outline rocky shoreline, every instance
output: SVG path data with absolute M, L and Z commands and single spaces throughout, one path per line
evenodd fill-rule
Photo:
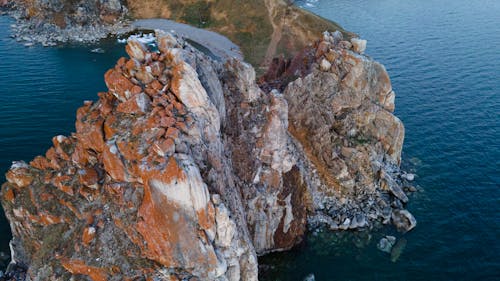
M 40 24 L 36 22 L 28 21 L 24 20 L 17 10 L 4 12 L 8 15 L 12 17 L 17 21 L 11 25 L 12 33 L 12 37 L 17 41 L 27 47 L 35 45 L 41 45 L 45 47 L 55 46 L 66 43 L 94 43 L 111 35 L 121 35 L 132 31 L 128 22 L 121 22 L 111 25 L 76 26 L 76 27 L 62 29 L 53 24 L 47 23 Z
M 113 35 L 124 34 L 131 31 L 130 21 L 123 16 L 116 16 L 115 20 L 109 22 L 93 19 L 91 13 L 87 14 L 83 13 L 80 20 L 68 20 L 63 24 L 57 24 L 42 17 L 29 16 L 30 9 L 23 4 L 23 1 L 6 1 L 4 5 L 0 5 L 2 15 L 6 15 L 12 17 L 16 22 L 11 25 L 12 33 L 12 37 L 25 46 L 41 45 L 45 47 L 55 46 L 61 44 L 74 42 L 81 43 L 93 43 Z M 119 7 L 121 15 L 126 13 L 126 8 Z M 87 11 L 95 8 L 81 7 Z M 86 22 L 82 25 L 80 22 Z

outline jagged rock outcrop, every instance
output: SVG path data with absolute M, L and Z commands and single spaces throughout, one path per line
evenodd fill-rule
M 257 85 L 254 68 L 239 60 L 215 61 L 179 38 L 157 31 L 157 52 L 132 39 L 125 48 L 131 59 L 122 58 L 104 75 L 109 91 L 100 93 L 98 102 L 87 101 L 77 112 L 76 134 L 54 137 L 52 148 L 29 163 L 16 162 L 6 175 L 7 181 L 2 188 L 1 200 L 12 229 L 12 263 L 27 270 L 28 280 L 67 280 L 72 276 L 90 280 L 134 280 L 141 277 L 150 280 L 257 280 L 257 255 L 289 249 L 300 242 L 308 227 L 327 225 L 333 229 L 351 229 L 371 226 L 374 221 L 391 222 L 415 226 L 411 214 L 403 209 L 406 198 L 397 175 L 404 132 L 402 123 L 391 113 L 394 108 L 394 96 L 388 76 L 383 66 L 349 49 L 353 44 L 342 40 L 341 33 L 329 34 L 300 54 L 290 64 L 298 71 L 276 71 Z

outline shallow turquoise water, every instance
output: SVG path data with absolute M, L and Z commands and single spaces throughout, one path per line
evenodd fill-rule
M 405 165 L 419 174 L 416 181 L 422 191 L 413 195 L 409 208 L 418 220 L 418 228 L 402 236 L 389 227 L 378 232 L 333 234 L 327 232 L 309 236 L 306 243 L 295 251 L 271 255 L 262 259 L 266 266 L 262 276 L 264 280 L 302 280 L 307 274 L 314 274 L 317 280 L 500 280 L 500 214 L 500 73 L 500 1 L 494 0 L 319 0 L 310 2 L 312 11 L 337 22 L 368 40 L 367 53 L 387 66 L 397 95 L 396 114 L 404 121 L 407 131 L 404 149 Z M 64 48 L 25 48 L 9 38 L 10 19 L 0 16 L 0 181 L 13 160 L 29 160 L 47 150 L 53 136 L 73 132 L 75 112 L 83 100 L 96 99 L 96 92 L 105 90 L 103 75 L 122 53 L 122 47 L 106 42 L 101 44 L 105 54 L 90 53 L 95 46 L 68 46 Z M 397 262 L 392 262 L 390 256 L 376 249 L 376 242 L 385 234 L 395 234 L 400 241 L 406 241 L 406 246 Z M 0 223 L 0 251 L 8 251 L 9 230 L 4 218 Z
M 390 228 L 371 234 L 371 240 L 367 242 L 366 234 L 354 233 L 340 238 L 332 234 L 311 235 L 303 248 L 289 253 L 273 255 L 262 260 L 274 269 L 266 270 L 266 280 L 301 280 L 311 272 L 319 280 L 500 280 L 500 15 L 500 0 L 319 0 L 315 1 L 296 1 L 321 16 L 334 20 L 350 31 L 356 32 L 368 41 L 367 53 L 384 64 L 390 74 L 396 95 L 396 115 L 402 119 L 407 129 L 403 155 L 407 166 L 417 171 L 416 183 L 423 189 L 411 198 L 409 208 L 418 220 L 418 227 L 406 235 L 397 234 Z M 407 239 L 406 248 L 396 263 L 391 262 L 390 256 L 376 249 L 376 243 L 386 232 Z

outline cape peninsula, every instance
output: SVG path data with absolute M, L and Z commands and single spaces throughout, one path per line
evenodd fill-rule
M 245 17 L 236 1 L 101 1 L 89 15 L 97 26 L 115 25 L 126 16 L 171 18 L 222 33 L 242 48 L 244 60 L 231 56 L 215 58 L 190 40 L 162 30 L 156 30 L 154 47 L 131 38 L 126 46 L 127 58 L 121 58 L 104 76 L 108 91 L 99 93 L 97 101 L 86 101 L 76 114 L 75 133 L 68 136 L 54 136 L 51 149 L 29 162 L 14 162 L 2 187 L 1 201 L 12 230 L 11 261 L 7 275 L 14 280 L 258 280 L 258 256 L 290 249 L 300 243 L 309 229 L 325 227 L 334 231 L 350 231 L 391 223 L 404 232 L 416 226 L 415 218 L 404 208 L 409 199 L 402 187 L 412 177 L 399 171 L 405 126 L 393 115 L 395 94 L 385 67 L 363 54 L 367 43 L 333 24 L 283 1 L 248 1 Z M 72 1 L 20 1 L 24 8 L 37 7 L 28 21 L 39 20 L 66 30 L 76 26 Z M 57 13 L 51 13 L 56 2 L 61 2 L 64 24 L 56 24 Z M 75 1 L 80 5 L 93 5 L 92 1 Z M 119 6 L 116 11 L 108 14 L 109 8 Z

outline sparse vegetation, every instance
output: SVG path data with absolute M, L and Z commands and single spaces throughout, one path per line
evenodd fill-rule
M 251 0 L 247 1 L 235 0 L 220 0 L 216 1 L 202 0 L 181 1 L 151 0 L 140 1 L 128 0 L 128 6 L 133 16 L 137 18 L 167 18 L 199 27 L 204 28 L 223 34 L 240 46 L 246 60 L 256 67 L 264 65 L 268 62 L 270 58 L 282 55 L 288 57 L 300 50 L 309 42 L 318 39 L 322 32 L 326 30 L 343 30 L 339 25 L 294 6 L 283 0 Z M 277 43 L 272 46 L 272 42 Z

